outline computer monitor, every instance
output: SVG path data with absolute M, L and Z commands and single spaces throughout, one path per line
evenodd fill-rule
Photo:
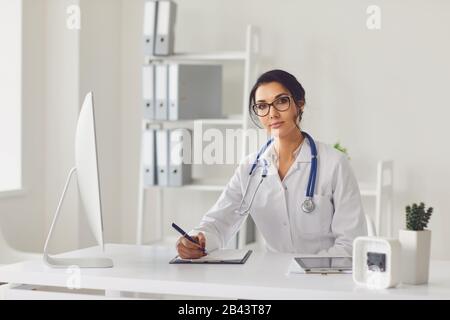
M 78 121 L 75 140 L 75 167 L 71 169 L 69 174 L 52 223 L 44 248 L 44 260 L 49 266 L 56 267 L 64 267 L 76 265 L 81 268 L 106 268 L 114 266 L 112 260 L 107 258 L 93 257 L 71 258 L 59 258 L 53 257 L 48 254 L 48 246 L 68 187 L 72 177 L 76 172 L 77 176 L 78 188 L 86 214 L 89 226 L 98 244 L 101 246 L 102 252 L 104 252 L 103 228 L 100 183 L 98 168 L 98 160 L 93 96 L 92 92 L 87 94 L 81 109 Z

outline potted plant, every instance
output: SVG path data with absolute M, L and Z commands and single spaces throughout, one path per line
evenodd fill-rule
M 399 230 L 399 238 L 402 248 L 402 282 L 408 284 L 428 284 L 431 240 L 431 231 L 426 229 L 430 218 L 433 212 L 433 208 L 431 207 L 425 210 L 425 205 L 422 201 L 419 205 L 415 204 L 409 205 L 406 208 L 406 230 Z
M 343 147 L 340 143 L 341 142 L 338 142 L 334 144 L 333 147 L 337 150 L 341 152 L 342 152 L 347 155 L 348 159 L 350 159 L 350 156 L 349 158 L 347 148 Z

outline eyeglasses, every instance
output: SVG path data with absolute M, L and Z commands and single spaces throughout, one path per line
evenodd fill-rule
M 291 96 L 285 95 L 276 99 L 271 103 L 265 103 L 267 102 L 254 104 L 252 107 L 253 112 L 259 117 L 263 117 L 267 116 L 270 112 L 270 107 L 273 106 L 277 111 L 282 112 L 286 111 L 290 108 L 291 102 Z

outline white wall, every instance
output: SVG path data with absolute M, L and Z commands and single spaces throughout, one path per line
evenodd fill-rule
M 28 0 L 23 0 L 23 44 L 22 89 L 23 163 L 23 183 L 24 193 L 15 197 L 0 198 L 0 227 L 5 239 L 12 247 L 27 251 L 42 251 L 44 224 L 43 220 L 44 202 L 44 190 L 43 186 L 44 176 L 44 133 L 44 119 L 42 111 L 44 107 L 44 48 L 43 44 L 44 38 L 44 1 Z
M 450 45 L 448 41 L 450 30 L 450 3 L 443 1 L 368 1 L 354 0 L 338 1 L 260 0 L 198 1 L 179 0 L 176 46 L 177 51 L 197 51 L 236 50 L 244 46 L 243 31 L 249 22 L 261 28 L 261 59 L 260 72 L 274 68 L 282 68 L 296 75 L 306 88 L 307 107 L 303 126 L 318 139 L 330 143 L 338 141 L 348 148 L 356 171 L 360 179 L 374 181 L 376 160 L 391 157 L 395 162 L 395 210 L 396 230 L 403 226 L 405 204 L 423 201 L 436 208 L 429 227 L 433 230 L 432 254 L 434 258 L 450 258 L 450 251 L 446 245 L 450 240 L 450 206 L 446 201 L 450 195 L 447 183 L 450 177 L 450 152 L 445 146 L 449 131 L 446 121 L 450 116 L 446 86 L 450 83 Z M 123 176 L 123 184 L 126 188 L 123 206 L 127 212 L 135 212 L 137 193 L 137 165 L 139 114 L 139 67 L 140 60 L 138 38 L 134 33 L 140 31 L 140 0 L 126 0 L 124 4 L 124 31 L 130 38 L 126 44 L 127 55 L 123 55 L 124 83 L 123 109 L 129 116 L 123 118 L 124 140 L 122 169 L 132 173 Z M 188 195 L 180 198 L 177 203 L 190 199 L 189 212 L 183 212 L 171 205 L 168 210 L 182 214 L 193 224 L 204 209 L 203 200 L 209 204 L 212 200 Z M 370 31 L 366 28 L 367 6 L 378 4 L 382 11 L 382 28 L 378 31 Z M 126 226 L 125 240 L 132 241 L 132 224 Z M 135 111 L 129 114 L 130 107 Z
M 52 220 L 68 174 L 70 170 L 74 165 L 74 142 L 76 123 L 80 107 L 79 90 L 79 57 L 80 45 L 79 32 L 75 30 L 69 30 L 66 25 L 68 15 L 65 11 L 69 5 L 79 5 L 79 0 L 46 0 L 45 30 L 45 60 L 45 107 L 43 111 L 45 118 L 45 147 L 44 151 L 45 159 L 45 205 L 44 210 L 45 232 L 48 232 L 50 224 Z M 68 192 L 63 206 L 61 216 L 50 246 L 51 252 L 62 251 L 77 248 L 79 240 L 78 229 L 79 221 L 79 212 L 77 188 L 72 184 Z
M 139 163 L 139 152 L 141 125 L 141 103 L 140 99 L 141 93 L 141 68 L 143 61 L 143 48 L 141 35 L 143 20 L 142 12 L 143 0 L 134 0 L 132 1 L 122 1 L 122 31 L 121 36 L 122 40 L 121 59 L 121 119 L 122 135 L 120 143 L 121 147 L 121 169 L 122 235 L 122 239 L 128 243 L 135 243 L 136 219 L 138 195 Z

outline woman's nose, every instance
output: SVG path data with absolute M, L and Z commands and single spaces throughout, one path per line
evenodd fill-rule
M 272 106 L 270 109 L 269 114 L 270 118 L 276 118 L 280 116 L 280 114 L 278 110 L 277 110 Z

